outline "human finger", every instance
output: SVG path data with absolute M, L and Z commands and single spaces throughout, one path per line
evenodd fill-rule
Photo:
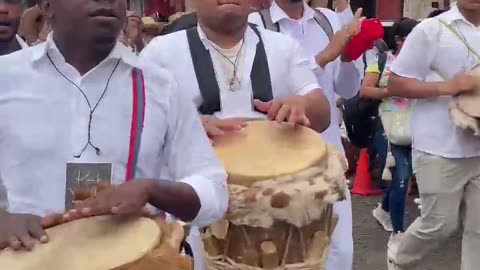
M 268 119 L 273 120 L 277 118 L 278 113 L 282 107 L 283 106 L 283 102 L 277 100 L 272 102 L 267 114 L 268 115 Z
M 18 238 L 16 234 L 12 235 L 11 235 L 8 240 L 8 246 L 14 250 L 18 250 L 22 247 L 22 243 L 21 242 Z
M 245 121 L 237 118 L 233 119 L 228 119 L 220 120 L 217 125 L 217 129 L 218 128 L 224 131 L 230 131 L 239 130 L 246 126 L 247 125 Z
M 42 226 L 41 222 L 30 222 L 28 225 L 28 233 L 35 239 L 42 243 L 44 243 L 48 242 L 48 238 L 47 234 Z M 33 246 L 35 243 L 35 241 L 33 241 Z
M 275 118 L 275 121 L 279 123 L 281 123 L 287 120 L 289 115 L 291 111 L 291 108 L 289 106 L 283 105 L 279 110 Z

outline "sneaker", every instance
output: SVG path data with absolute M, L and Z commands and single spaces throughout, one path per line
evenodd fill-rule
M 422 207 L 421 202 L 422 202 L 420 198 L 416 198 L 415 200 L 414 198 L 414 203 L 417 204 L 418 209 L 421 210 L 422 210 Z
M 398 251 L 398 247 L 400 242 L 403 235 L 404 234 L 400 232 L 396 234 L 392 233 L 389 239 L 387 246 L 387 260 L 388 270 L 399 270 L 400 268 L 394 264 L 394 258 L 395 258 Z
M 393 227 L 392 225 L 390 216 L 388 212 L 384 211 L 380 203 L 379 203 L 377 207 L 374 209 L 372 213 L 380 225 L 382 225 L 385 230 L 389 232 L 393 232 Z

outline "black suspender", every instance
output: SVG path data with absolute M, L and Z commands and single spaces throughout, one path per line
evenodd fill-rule
M 221 110 L 220 95 L 220 90 L 209 51 L 204 46 L 199 36 L 197 28 L 195 27 L 187 30 L 187 37 L 193 64 L 197 80 L 203 101 L 201 106 L 198 109 L 201 114 L 210 115 Z M 250 26 L 259 38 L 257 45 L 256 52 L 250 76 L 251 78 L 253 97 L 262 101 L 269 101 L 273 99 L 272 86 L 267 57 L 263 41 L 259 31 L 254 24 L 250 24 Z

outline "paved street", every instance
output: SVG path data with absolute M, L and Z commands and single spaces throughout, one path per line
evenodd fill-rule
M 386 261 L 386 245 L 388 241 L 389 234 L 383 230 L 373 217 L 371 212 L 376 205 L 380 198 L 376 197 L 353 197 L 353 212 L 354 234 L 355 247 L 354 270 L 387 270 Z M 426 265 L 415 270 L 460 270 L 460 252 L 461 248 L 460 233 L 442 245 L 442 247 L 426 260 Z M 413 202 L 413 198 L 409 197 L 407 213 L 409 225 L 415 218 L 420 213 Z

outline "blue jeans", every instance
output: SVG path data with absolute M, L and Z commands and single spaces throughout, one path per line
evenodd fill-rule
M 391 144 L 391 151 L 395 159 L 396 166 L 392 169 L 392 181 L 388 189 L 384 193 L 382 204 L 382 207 L 385 211 L 390 213 L 390 215 L 394 232 L 404 232 L 404 222 L 405 204 L 408 187 L 408 182 L 413 173 L 412 168 L 412 151 L 411 146 L 400 146 Z
M 368 148 L 369 156 L 369 171 L 371 172 L 376 169 L 381 174 L 385 166 L 388 148 L 388 142 L 386 138 L 384 129 L 382 124 L 379 119 L 377 125 L 373 139 Z

